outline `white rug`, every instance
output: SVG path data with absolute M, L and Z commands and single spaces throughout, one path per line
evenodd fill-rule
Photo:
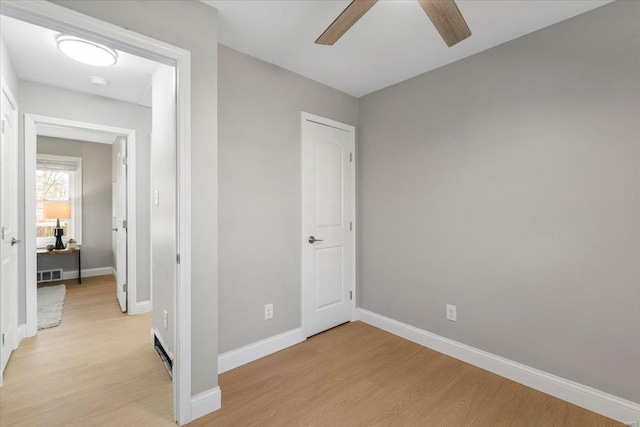
M 62 319 L 63 309 L 66 292 L 66 287 L 64 284 L 61 285 L 40 287 L 37 291 L 37 302 L 38 310 L 37 314 L 38 324 L 38 329 L 42 329 L 57 326 L 61 323 Z

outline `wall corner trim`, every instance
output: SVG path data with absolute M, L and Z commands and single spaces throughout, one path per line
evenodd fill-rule
M 221 408 L 221 391 L 220 387 L 216 387 L 191 397 L 191 419 L 194 420 L 211 413 Z
M 372 312 L 358 307 L 358 320 L 421 345 L 496 374 L 589 410 L 621 422 L 640 421 L 640 404 L 623 399 L 595 389 L 478 349 Z
M 245 364 L 256 360 L 286 348 L 304 341 L 306 338 L 304 335 L 302 328 L 297 328 L 230 351 L 218 356 L 218 373 L 220 374 Z
M 26 324 L 20 324 L 17 329 L 16 340 L 16 346 L 15 344 L 16 349 L 17 349 L 23 339 L 27 337 L 27 329 Z
M 129 314 L 132 315 L 136 315 L 151 312 L 152 305 L 150 300 L 145 300 L 147 301 L 141 301 L 137 302 L 134 309 L 133 310 L 129 310 Z

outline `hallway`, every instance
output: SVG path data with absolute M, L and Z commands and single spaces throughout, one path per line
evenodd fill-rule
M 132 316 L 122 313 L 116 300 L 115 281 L 110 275 L 83 279 L 82 286 L 74 280 L 66 281 L 67 289 L 62 322 L 59 326 L 38 331 L 36 336 L 24 340 L 13 354 L 5 371 L 4 386 L 0 391 L 0 423 L 3 427 L 16 426 L 82 426 L 91 425 L 114 426 L 150 425 L 159 426 L 174 426 L 172 411 L 172 383 L 158 355 L 150 343 L 151 314 Z

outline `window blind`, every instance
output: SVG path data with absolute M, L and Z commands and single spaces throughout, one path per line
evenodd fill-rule
M 75 161 L 64 160 L 42 159 L 37 159 L 36 164 L 36 169 L 42 171 L 47 170 L 70 171 L 76 171 L 78 168 L 78 163 Z

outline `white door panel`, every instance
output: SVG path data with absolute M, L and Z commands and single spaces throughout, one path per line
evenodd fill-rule
M 304 266 L 305 308 L 307 337 L 349 321 L 351 317 L 351 305 L 350 294 L 352 290 L 352 241 L 350 225 L 352 220 L 352 203 L 353 187 L 351 169 L 351 154 L 354 149 L 354 133 L 351 127 L 339 128 L 304 119 L 303 145 L 304 155 Z
M 115 206 L 116 222 L 114 231 L 115 235 L 116 258 L 115 260 L 116 266 L 117 298 L 123 312 L 127 312 L 127 292 L 125 289 L 127 282 L 127 232 L 126 224 L 127 216 L 127 167 L 126 163 L 127 149 L 127 138 L 119 137 L 114 144 L 113 148 L 116 152 L 116 180 L 113 187 L 115 190 L 113 197 L 113 202 Z
M 18 145 L 16 136 L 17 114 L 16 106 L 12 104 L 3 87 L 0 112 L 1 120 L 0 159 L 0 300 L 0 373 L 4 371 L 12 351 L 16 349 L 17 337 L 17 297 L 18 243 L 19 239 L 17 223 L 18 219 L 18 168 L 17 157 Z

